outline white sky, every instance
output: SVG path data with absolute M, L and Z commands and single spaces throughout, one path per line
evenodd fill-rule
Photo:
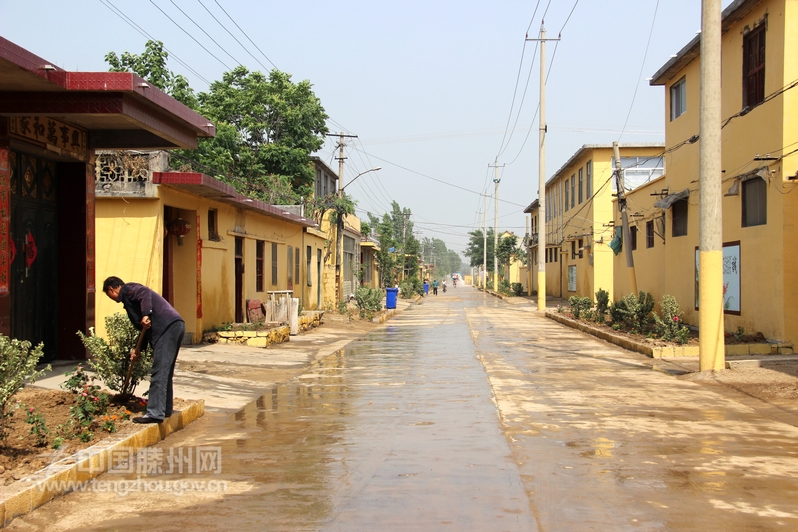
M 202 91 L 238 63 L 263 72 L 275 65 L 298 81 L 308 78 L 330 117 L 330 131 L 358 135 L 347 148 L 343 183 L 371 167 L 382 166 L 382 171 L 365 174 L 346 189 L 358 202 L 358 214 L 387 212 L 392 199 L 412 211 L 418 237 L 440 238 L 459 253 L 467 246 L 468 232 L 481 225 L 482 191 L 494 194 L 493 171 L 487 167 L 498 158 L 501 182 L 499 186 L 499 231 L 510 229 L 523 236 L 525 228 L 523 209 L 537 197 L 539 66 L 536 44 L 523 39 L 538 36 L 543 12 L 549 39 L 563 31 L 560 43 L 548 42 L 546 63 L 550 68 L 546 92 L 546 178 L 550 177 L 583 144 L 611 142 L 664 142 L 664 88 L 649 86 L 647 80 L 700 30 L 700 0 L 481 0 L 317 1 L 193 0 L 0 0 L 0 35 L 63 68 L 84 71 L 107 71 L 103 57 L 108 51 L 141 53 L 147 39 L 110 9 L 113 5 L 171 51 L 169 69 L 186 76 L 195 90 Z M 335 138 L 318 154 L 337 171 Z M 160 11 L 158 6 L 206 48 L 207 52 Z M 492 198 L 488 202 L 488 225 L 493 226 L 494 206 Z M 177 8 L 177 5 L 222 47 L 223 51 Z M 220 3 L 246 35 L 241 32 L 219 6 Z M 220 22 L 245 46 L 237 44 Z

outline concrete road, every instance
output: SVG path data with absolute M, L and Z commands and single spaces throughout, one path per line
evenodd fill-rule
M 121 530 L 144 526 L 153 530 L 499 530 L 798 530 L 798 420 L 789 415 L 774 417 L 757 409 L 757 404 L 652 370 L 652 360 L 613 347 L 547 320 L 526 301 L 504 302 L 465 286 L 426 300 L 285 383 L 278 384 L 234 414 L 212 413 L 142 456 L 135 470 L 158 458 L 201 447 L 221 450 L 221 472 L 187 471 L 145 475 L 146 482 L 195 481 L 193 487 L 178 494 L 140 490 L 124 495 L 94 491 L 71 494 L 11 523 L 11 530 Z M 142 476 L 135 472 L 103 474 L 111 489 Z

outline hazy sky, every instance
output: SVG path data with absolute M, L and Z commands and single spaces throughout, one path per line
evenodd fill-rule
M 494 194 L 492 163 L 499 163 L 499 229 L 525 233 L 524 208 L 538 196 L 538 152 L 539 50 L 536 42 L 525 42 L 525 34 L 537 38 L 544 14 L 549 39 L 562 33 L 562 41 L 547 43 L 546 64 L 550 68 L 546 88 L 546 174 L 547 179 L 584 144 L 619 142 L 664 142 L 664 88 L 649 86 L 647 80 L 700 30 L 700 0 L 446 0 L 281 1 L 227 0 L 0 0 L 0 35 L 63 68 L 84 71 L 107 71 L 103 57 L 108 51 L 141 53 L 147 38 L 120 17 L 120 12 L 170 51 L 169 69 L 186 76 L 195 90 L 202 91 L 238 63 L 263 72 L 274 66 L 293 75 L 293 81 L 309 80 L 330 117 L 329 130 L 359 136 L 348 141 L 343 182 L 374 166 L 383 170 L 365 174 L 345 190 L 358 200 L 358 214 L 387 212 L 392 199 L 412 211 L 418 237 L 440 238 L 459 253 L 466 247 L 468 232 L 481 225 L 482 193 Z M 319 154 L 337 172 L 336 139 L 331 139 Z M 488 204 L 488 225 L 493 226 L 494 206 L 492 196 Z

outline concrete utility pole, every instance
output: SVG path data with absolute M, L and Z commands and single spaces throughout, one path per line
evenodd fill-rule
M 638 293 L 631 242 L 631 231 L 629 226 L 627 210 L 627 203 L 625 197 L 625 189 L 624 174 L 622 168 L 618 142 L 614 140 L 613 144 L 615 163 L 616 180 L 618 192 L 618 203 L 622 219 L 623 248 L 624 247 L 630 283 L 631 293 L 637 295 Z
M 544 23 L 542 20 L 539 39 L 525 39 L 529 41 L 540 41 L 540 103 L 539 126 L 539 196 L 538 263 L 538 311 L 546 311 L 546 232 L 547 228 L 546 219 L 545 182 L 545 135 L 547 131 L 547 126 L 545 118 L 545 61 L 546 57 L 545 46 L 547 40 L 557 41 L 561 39 L 547 39 Z
M 487 198 L 487 194 L 485 194 L 484 199 L 483 222 L 483 263 L 482 284 L 482 288 L 486 290 L 487 284 L 487 265 L 486 261 L 487 257 L 487 224 L 486 220 L 487 206 L 488 203 Z
M 723 293 L 722 208 L 721 129 L 721 0 L 702 0 L 702 31 L 700 39 L 700 105 L 699 128 L 700 140 L 699 155 L 700 163 L 699 186 L 699 370 L 704 371 L 725 369 Z
M 343 248 L 343 234 L 344 222 L 343 217 L 339 216 L 336 225 L 336 262 L 335 270 L 336 296 L 339 302 L 343 300 L 343 287 L 341 275 Z M 339 155 L 338 159 L 339 163 L 338 187 L 337 194 L 339 198 L 343 198 L 343 190 L 344 162 L 345 158 L 344 156 L 345 138 L 357 138 L 357 135 L 346 135 L 342 132 L 337 135 L 339 138 Z M 328 136 L 336 136 L 333 134 L 328 134 Z
M 488 166 L 494 168 L 494 177 L 493 181 L 495 185 L 494 202 L 494 250 L 493 254 L 494 264 L 494 269 L 493 288 L 494 292 L 498 292 L 498 263 L 497 259 L 498 241 L 498 187 L 500 180 L 498 176 L 498 168 L 500 167 L 497 163 L 497 158 L 496 158 L 493 165 Z M 501 165 L 502 169 L 505 165 Z

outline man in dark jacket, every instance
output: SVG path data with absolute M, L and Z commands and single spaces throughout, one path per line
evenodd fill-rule
M 153 361 L 148 399 L 147 412 L 145 416 L 133 418 L 135 423 L 158 423 L 173 414 L 173 377 L 176 360 L 185 332 L 185 323 L 175 309 L 161 296 L 149 288 L 137 283 L 125 283 L 117 277 L 107 277 L 103 285 L 103 290 L 110 299 L 123 304 L 130 320 L 138 330 L 147 330 L 145 338 L 153 347 Z

